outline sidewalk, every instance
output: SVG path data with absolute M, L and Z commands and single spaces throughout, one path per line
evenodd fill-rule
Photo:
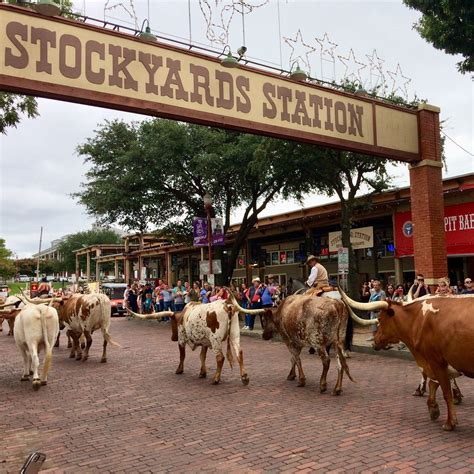
M 391 350 L 386 350 L 376 351 L 372 349 L 372 342 L 367 340 L 371 335 L 370 327 L 360 327 L 355 324 L 354 327 L 354 331 L 352 349 L 353 352 L 359 352 L 368 354 L 414 361 L 414 358 L 408 349 L 398 350 L 396 344 Z M 241 321 L 241 335 L 261 339 L 263 331 L 260 322 L 260 318 L 257 316 L 255 320 L 255 325 L 253 330 L 242 329 L 243 324 Z M 280 335 L 273 338 L 274 341 L 281 341 Z

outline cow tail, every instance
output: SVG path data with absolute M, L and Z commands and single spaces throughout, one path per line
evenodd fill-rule
M 45 346 L 45 355 L 43 367 L 43 374 L 48 374 L 50 368 L 52 357 L 52 348 L 49 342 L 47 329 L 45 312 L 46 312 L 48 307 L 41 305 L 40 308 L 40 314 L 42 330 L 43 338 Z
M 123 348 L 123 346 L 113 340 L 108 332 L 104 330 L 103 335 L 104 339 L 110 344 L 120 348 Z
M 103 331 L 103 336 L 107 343 L 115 346 L 120 348 L 124 348 L 123 347 L 112 339 L 108 331 L 108 326 L 107 328 L 103 326 L 102 333 Z M 104 300 L 100 297 L 98 298 L 101 309 L 101 313 L 103 322 L 106 318 L 106 309 L 104 304 Z
M 228 335 L 227 346 L 227 354 L 226 354 L 230 367 L 233 368 L 234 359 L 232 351 L 232 347 L 231 345 L 230 338 Z
M 353 382 L 355 382 L 350 373 L 348 365 L 342 349 L 341 349 L 340 345 L 337 344 L 337 351 L 341 365 L 342 369 L 347 375 L 349 379 Z

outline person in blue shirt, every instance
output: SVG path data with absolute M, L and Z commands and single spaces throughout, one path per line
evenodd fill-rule
M 205 304 L 209 303 L 209 299 L 211 294 L 211 288 L 209 284 L 210 283 L 205 282 L 203 287 L 200 292 L 200 298 L 199 298 L 202 303 Z

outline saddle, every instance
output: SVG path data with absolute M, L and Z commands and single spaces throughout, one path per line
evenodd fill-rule
M 328 285 L 329 286 L 325 286 L 322 288 L 315 288 L 313 287 L 308 289 L 306 293 L 305 292 L 306 295 L 315 296 L 320 296 L 324 293 L 327 292 L 336 291 L 336 288 L 332 286 Z

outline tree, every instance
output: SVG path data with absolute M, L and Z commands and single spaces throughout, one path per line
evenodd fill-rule
M 306 177 L 300 171 L 305 168 L 305 154 L 300 152 L 304 145 L 207 127 L 156 119 L 130 125 L 120 121 L 107 122 L 101 126 L 94 136 L 78 147 L 78 152 L 91 166 L 81 192 L 75 195 L 91 214 L 103 223 L 117 223 L 125 227 L 143 232 L 151 224 L 157 226 L 161 232 L 177 241 L 190 241 L 193 216 L 204 216 L 203 197 L 207 191 L 213 196 L 215 214 L 223 216 L 225 233 L 229 228 L 232 213 L 240 206 L 244 206 L 241 226 L 234 238 L 231 249 L 223 263 L 223 281 L 228 282 L 243 243 L 257 222 L 259 215 L 268 204 L 278 197 L 303 197 Z
M 29 118 L 35 118 L 39 116 L 38 107 L 38 103 L 35 97 L 23 95 L 4 92 L 0 92 L 0 133 L 4 135 L 9 127 L 16 127 L 20 123 L 22 115 L 25 115 Z M 70 18 L 76 18 L 72 13 L 72 0 L 63 0 L 62 7 L 63 15 Z M 60 4 L 61 0 L 54 0 L 55 3 Z
M 116 244 L 121 243 L 121 238 L 114 230 L 108 229 L 95 229 L 87 231 L 81 232 L 69 235 L 59 246 L 58 249 L 59 253 L 63 256 L 63 261 L 60 263 L 63 270 L 73 273 L 76 271 L 76 261 L 74 251 L 95 244 Z M 84 255 L 80 261 L 83 267 L 85 263 L 85 257 Z M 52 267 L 53 270 L 59 271 L 57 267 Z
M 442 50 L 449 54 L 460 54 L 465 58 L 457 64 L 459 71 L 463 73 L 474 71 L 474 2 L 463 0 L 403 0 L 406 5 L 421 12 L 423 17 L 413 26 L 424 39 L 433 44 L 435 48 Z
M 11 258 L 13 254 L 10 250 L 6 248 L 5 243 L 5 239 L 0 238 L 0 278 L 4 280 L 10 278 L 14 275 L 16 270 L 14 261 Z

